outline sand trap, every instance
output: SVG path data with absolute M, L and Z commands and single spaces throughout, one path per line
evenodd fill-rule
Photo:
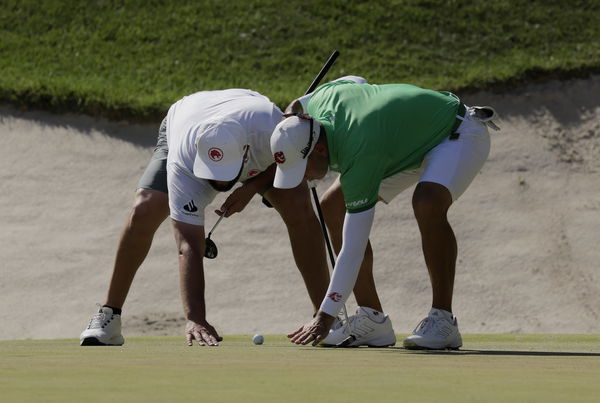
M 460 245 L 454 307 L 463 333 L 599 333 L 600 305 L 600 76 L 591 78 L 532 85 L 505 93 L 479 93 L 464 97 L 466 104 L 493 104 L 502 115 L 501 133 L 493 133 L 491 157 L 478 178 L 454 207 L 450 216 Z M 7 107 L 0 108 L 0 130 L 4 146 L 0 163 L 0 339 L 51 338 L 77 338 L 99 303 L 104 302 L 118 237 L 132 201 L 134 188 L 154 145 L 157 126 L 121 125 L 87 117 L 20 111 Z M 292 257 L 283 223 L 275 212 L 263 207 L 257 197 L 243 213 L 225 220 L 213 237 L 221 250 L 218 259 L 206 262 L 208 320 L 223 334 L 284 333 L 295 329 L 311 316 L 310 304 Z M 383 304 L 398 333 L 410 332 L 430 307 L 430 290 L 408 192 L 387 206 L 379 205 L 372 238 L 375 254 L 375 271 Z M 178 288 L 177 259 L 169 222 L 161 227 L 148 257 L 137 276 L 124 309 L 124 336 L 145 335 L 181 335 L 183 320 Z M 217 217 L 210 214 L 206 225 L 211 227 Z M 353 312 L 356 304 L 351 300 L 348 309 Z

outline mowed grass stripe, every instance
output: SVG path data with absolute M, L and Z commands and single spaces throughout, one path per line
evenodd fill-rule
M 79 347 L 76 340 L 24 341 L 0 341 L 0 386 L 4 401 L 179 401 L 192 399 L 196 401 L 324 401 L 333 402 L 364 401 L 454 401 L 458 402 L 505 401 L 595 401 L 600 394 L 600 388 L 597 384 L 600 374 L 600 335 L 466 335 L 464 348 L 456 352 L 414 352 L 398 348 L 376 349 L 331 349 L 293 346 L 282 336 L 267 336 L 264 346 L 253 346 L 250 336 L 228 336 L 219 348 L 186 347 L 180 337 L 129 338 L 123 347 Z

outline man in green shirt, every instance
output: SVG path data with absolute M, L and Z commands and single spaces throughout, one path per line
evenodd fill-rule
M 404 84 L 371 85 L 359 78 L 338 80 L 321 86 L 313 93 L 296 101 L 288 109 L 300 113 L 288 117 L 277 126 L 271 139 L 271 147 L 277 166 L 274 186 L 280 188 L 294 188 L 305 178 L 310 180 L 323 178 L 330 168 L 341 175 L 323 197 L 322 205 L 335 246 L 341 247 L 329 288 L 318 313 L 312 321 L 289 336 L 295 344 L 319 343 L 327 336 L 326 343 L 348 336 L 341 325 L 329 332 L 339 311 L 353 289 L 358 303 L 378 313 L 382 311 L 372 278 L 372 253 L 367 244 L 377 201 L 389 202 L 400 192 L 417 183 L 413 196 L 413 208 L 421 234 L 423 251 L 433 290 L 432 309 L 403 344 L 407 348 L 459 348 L 462 342 L 456 318 L 451 312 L 457 247 L 455 236 L 447 219 L 447 210 L 466 189 L 487 159 L 490 145 L 486 123 L 492 125 L 493 109 L 465 107 L 454 94 L 429 90 Z M 381 345 L 387 331 L 353 334 L 350 345 Z

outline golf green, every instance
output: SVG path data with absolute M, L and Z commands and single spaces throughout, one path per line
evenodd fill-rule
M 125 345 L 120 347 L 78 347 L 78 340 L 48 340 L 0 341 L 0 389 L 3 402 L 52 401 L 86 401 L 166 402 L 179 401 L 225 402 L 241 401 L 246 402 L 355 402 L 439 402 L 591 402 L 600 400 L 600 335 L 464 335 L 464 347 L 458 351 L 411 351 L 398 347 L 378 349 L 370 348 L 337 349 L 294 346 L 282 335 L 266 335 L 264 345 L 254 346 L 249 335 L 227 336 L 219 347 L 187 347 L 181 337 L 128 338 Z

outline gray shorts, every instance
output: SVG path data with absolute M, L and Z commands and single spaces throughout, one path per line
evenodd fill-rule
M 167 184 L 167 173 L 166 169 L 168 149 L 166 134 L 166 117 L 162 122 L 159 129 L 157 143 L 148 165 L 138 183 L 137 189 L 145 189 L 156 190 L 164 193 L 168 193 Z

